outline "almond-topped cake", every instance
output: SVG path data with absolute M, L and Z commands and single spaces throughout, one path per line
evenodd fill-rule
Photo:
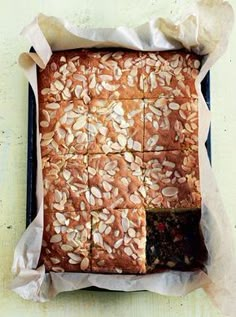
M 89 144 L 88 153 L 117 153 L 126 151 L 135 152 L 143 152 L 144 130 L 144 103 L 142 99 L 124 100 L 101 100 L 93 99 L 89 105 L 89 122 L 88 126 L 89 140 Z
M 134 209 L 117 209 L 105 208 L 98 211 L 92 211 L 92 238 L 93 242 L 92 247 L 92 271 L 96 272 L 119 273 L 146 273 L 146 258 L 145 254 L 146 236 L 146 225 L 145 212 L 144 208 Z
M 40 261 L 45 264 L 47 270 L 51 270 L 56 272 L 71 271 L 91 271 L 91 255 L 90 251 L 91 247 L 91 214 L 87 211 L 82 211 L 80 212 L 67 212 L 45 213 L 44 218 L 45 227 L 42 245 L 42 251 Z
M 183 51 L 147 52 L 107 49 L 79 49 L 68 51 L 54 52 L 46 68 L 38 71 L 39 111 L 39 124 L 44 192 L 44 231 L 41 256 L 38 264 L 44 264 L 47 271 L 62 272 L 87 272 L 125 274 L 144 274 L 166 269 L 191 269 L 202 268 L 202 263 L 198 258 L 201 254 L 190 251 L 203 243 L 200 231 L 201 201 L 198 156 L 198 98 L 195 87 L 195 82 L 201 64 L 198 55 Z M 189 238 L 189 232 L 195 233 Z

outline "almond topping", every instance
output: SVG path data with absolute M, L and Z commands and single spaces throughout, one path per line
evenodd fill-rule
M 178 188 L 176 187 L 166 187 L 162 189 L 162 192 L 163 196 L 170 197 L 174 196 L 178 194 Z
M 53 243 L 57 243 L 61 241 L 62 239 L 61 235 L 59 234 L 55 234 L 57 235 L 52 235 L 50 239 L 50 242 Z
M 83 260 L 81 262 L 80 267 L 82 271 L 86 270 L 89 266 L 89 259 L 87 258 L 83 258 Z
M 101 189 L 97 189 L 99 188 L 93 186 L 92 188 L 91 186 L 91 193 L 97 198 L 102 198 L 102 194 L 100 190 Z

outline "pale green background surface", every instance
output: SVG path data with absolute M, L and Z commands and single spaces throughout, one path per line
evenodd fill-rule
M 223 316 L 212 304 L 203 291 L 199 290 L 181 298 L 167 297 L 147 292 L 131 293 L 119 293 L 78 291 L 59 295 L 55 300 L 42 304 L 25 301 L 8 289 L 12 276 L 10 270 L 14 248 L 25 228 L 26 167 L 27 131 L 27 83 L 22 71 L 17 64 L 17 60 L 19 53 L 29 48 L 27 41 L 19 36 L 21 29 L 33 19 L 37 13 L 42 12 L 46 14 L 67 18 L 72 22 L 82 26 L 107 27 L 122 25 L 135 26 L 145 22 L 152 17 L 157 17 L 161 11 L 166 15 L 180 10 L 180 6 L 192 1 L 170 0 L 161 1 L 155 0 L 60 0 L 27 0 L 0 0 L 0 313 L 0 317 L 55 316 L 59 317 L 90 316 L 119 316 L 126 317 L 157 316 L 174 317 L 178 316 L 187 317 L 218 317 Z M 236 197 L 235 193 L 236 185 L 236 166 L 235 162 L 236 150 L 236 106 L 235 95 L 236 73 L 236 33 L 234 28 L 228 49 L 226 53 L 212 70 L 211 75 L 212 117 L 212 145 L 213 167 L 222 196 L 234 230 L 234 237 L 236 241 Z M 230 2 L 236 9 L 236 0 Z

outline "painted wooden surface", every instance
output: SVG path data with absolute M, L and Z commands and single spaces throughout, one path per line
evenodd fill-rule
M 54 316 L 85 316 L 122 316 L 126 317 L 157 316 L 174 317 L 178 316 L 189 317 L 218 317 L 223 316 L 212 304 L 201 289 L 181 298 L 166 297 L 146 292 L 132 293 L 118 293 L 78 291 L 61 295 L 51 302 L 41 304 L 24 301 L 8 289 L 12 277 L 10 270 L 14 248 L 25 227 L 26 169 L 27 122 L 27 83 L 22 71 L 17 64 L 17 58 L 20 52 L 28 49 L 28 43 L 18 35 L 23 27 L 30 22 L 37 13 L 42 12 L 46 14 L 64 17 L 77 24 L 83 26 L 105 27 L 123 25 L 133 26 L 143 23 L 162 12 L 166 15 L 178 11 L 180 6 L 192 1 L 168 0 L 163 1 L 153 0 L 38 0 L 28 1 L 0 0 L 0 313 L 1 317 Z M 212 70 L 212 145 L 213 167 L 224 202 L 232 222 L 236 239 L 236 197 L 235 193 L 236 185 L 236 166 L 235 162 L 236 150 L 235 142 L 236 136 L 235 122 L 236 122 L 235 92 L 236 72 L 236 37 L 231 36 L 231 41 L 227 52 Z M 231 0 L 232 5 L 236 8 L 236 0 Z

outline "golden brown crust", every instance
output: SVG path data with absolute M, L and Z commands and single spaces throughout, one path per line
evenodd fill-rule
M 66 212 L 82 211 L 86 210 L 89 211 L 90 206 L 87 197 L 89 189 L 88 188 L 88 173 L 87 168 L 88 164 L 87 160 L 87 156 L 81 155 L 74 155 L 70 154 L 66 155 L 56 155 L 43 158 L 44 198 L 44 213 Z
M 57 102 L 75 97 L 83 100 L 87 104 L 92 98 L 101 99 L 126 99 L 157 98 L 164 95 L 172 97 L 179 96 L 196 98 L 195 79 L 198 74 L 200 63 L 199 59 L 196 55 L 178 51 L 160 52 L 140 52 L 127 50 L 122 52 L 110 51 L 77 50 L 77 51 L 60 52 L 54 53 L 50 61 L 44 70 L 39 73 L 39 98 L 40 102 Z
M 144 151 L 153 151 L 189 149 L 196 151 L 198 150 L 198 104 L 196 99 L 194 100 L 187 98 L 180 97 L 170 98 L 163 97 L 156 99 L 145 99 L 145 119 L 144 142 Z
M 199 188 L 198 155 L 198 117 L 195 81 L 200 65 L 198 56 L 181 51 L 157 52 L 141 52 L 129 50 L 120 51 L 109 49 L 81 49 L 54 53 L 45 69 L 38 72 L 39 116 L 39 128 L 43 168 L 45 224 L 43 248 L 41 258 L 47 269 L 57 272 L 68 271 L 86 271 L 116 273 L 145 273 L 145 242 L 146 236 L 144 207 L 157 208 L 199 207 L 201 201 Z M 104 245 L 99 244 L 96 239 L 103 224 L 111 228 L 101 233 Z M 107 223 L 98 216 L 107 213 L 114 217 L 114 223 Z M 91 255 L 91 214 L 93 218 L 93 249 Z M 121 225 L 130 223 L 130 236 Z M 86 238 L 82 243 L 78 242 L 81 229 Z M 118 238 L 123 241 L 119 247 L 113 248 Z M 119 228 L 120 232 L 116 238 L 114 234 Z
M 88 128 L 89 134 L 89 142 L 88 153 L 94 154 L 101 153 L 114 153 L 128 151 L 132 151 L 143 152 L 144 113 L 144 102 L 138 99 L 130 100 L 101 100 L 93 99 L 89 105 L 89 124 Z
M 146 198 L 145 203 L 147 208 L 194 208 L 201 207 L 201 200 L 200 189 L 199 174 L 198 153 L 190 150 L 181 151 L 175 150 L 177 151 L 165 151 L 144 153 L 145 172 L 144 181 L 146 192 Z
M 102 273 L 102 272 L 113 273 L 146 273 L 145 260 L 146 227 L 145 208 L 133 209 L 129 209 L 114 210 L 110 209 L 104 209 L 100 211 L 92 212 L 93 245 L 92 248 L 92 271 Z
M 133 208 L 143 206 L 144 200 L 143 171 L 143 153 L 134 153 L 126 152 L 121 154 L 112 154 L 106 155 L 102 154 L 92 155 L 89 156 L 89 185 L 91 192 L 90 200 L 91 208 L 96 210 L 97 209 L 111 207 L 115 209 L 126 208 Z
M 46 213 L 44 217 L 44 225 L 43 244 L 40 262 L 45 264 L 46 270 L 58 272 L 69 271 L 90 271 L 90 256 L 91 234 L 91 223 L 90 214 L 86 210 L 81 212 L 66 212 Z

